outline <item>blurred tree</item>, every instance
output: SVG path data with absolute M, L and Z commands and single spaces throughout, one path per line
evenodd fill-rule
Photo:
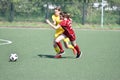
M 9 1 L 7 0 L 0 0 L 0 12 L 2 16 L 5 16 L 6 13 L 9 7 L 8 8 L 9 4 Z

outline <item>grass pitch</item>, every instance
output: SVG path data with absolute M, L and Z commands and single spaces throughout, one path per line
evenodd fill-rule
M 53 47 L 52 48 L 54 30 L 50 29 L 28 29 L 22 28 L 24 29 L 20 29 L 14 28 L 16 29 L 10 28 L 12 29 L 4 28 L 0 28 L 0 39 L 3 39 L 12 41 L 12 44 L 1 45 L 0 46 L 0 80 L 119 80 L 120 78 L 120 43 L 120 31 L 109 31 L 89 30 L 82 30 L 76 29 L 77 41 L 78 45 L 80 46 L 83 53 L 80 59 L 76 59 L 72 52 L 73 51 L 69 49 L 65 49 L 65 53 L 61 59 L 54 59 L 53 57 L 55 54 Z M 19 57 L 19 58 L 17 62 L 9 62 L 9 55 L 12 53 L 17 53 Z M 5 41 L 0 41 L 0 44 L 1 44 Z

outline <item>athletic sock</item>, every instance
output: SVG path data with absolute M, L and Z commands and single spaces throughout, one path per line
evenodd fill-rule
M 61 42 L 56 42 L 56 43 L 58 46 L 60 50 L 60 53 L 63 53 L 64 52 Z
M 77 45 L 73 47 L 77 50 L 77 54 L 80 54 L 81 53 L 80 49 L 78 45 Z
M 53 48 L 55 49 L 54 50 L 58 53 L 60 52 L 60 50 L 58 46 L 57 46 Z
M 70 44 L 69 43 L 68 48 L 73 49 L 75 48 Z

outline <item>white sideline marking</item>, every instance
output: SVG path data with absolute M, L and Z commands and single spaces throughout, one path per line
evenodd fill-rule
M 0 45 L 2 45 L 11 44 L 12 42 L 12 41 L 1 39 L 0 40 L 1 41 L 3 41 L 3 43 L 0 43 Z

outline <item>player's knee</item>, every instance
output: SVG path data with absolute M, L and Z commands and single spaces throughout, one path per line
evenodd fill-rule
M 57 44 L 53 44 L 53 47 L 57 47 Z
M 61 42 L 57 39 L 55 39 L 54 42 L 54 44 L 59 43 L 57 42 Z
M 78 45 L 74 42 L 71 44 L 74 46 Z
M 53 47 L 57 47 L 57 45 L 55 41 L 53 43 Z

